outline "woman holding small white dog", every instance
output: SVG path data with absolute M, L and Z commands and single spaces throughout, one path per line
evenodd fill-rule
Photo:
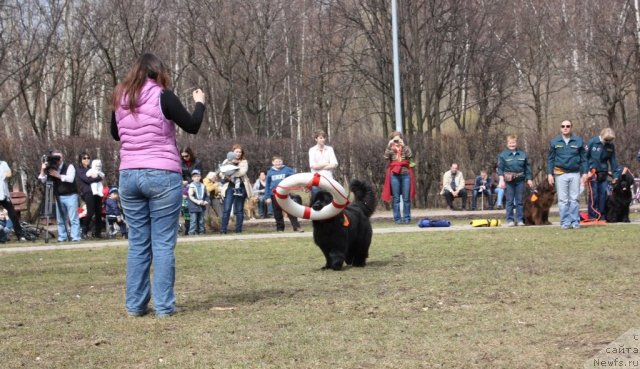
M 97 238 L 101 238 L 102 217 L 102 183 L 104 176 L 100 159 L 91 161 L 91 157 L 86 151 L 79 155 L 79 163 L 76 175 L 76 181 L 80 195 L 86 206 L 86 213 L 82 223 L 82 239 L 88 239 L 92 223 L 92 218 L 94 218 L 93 225 L 93 230 L 92 237 Z

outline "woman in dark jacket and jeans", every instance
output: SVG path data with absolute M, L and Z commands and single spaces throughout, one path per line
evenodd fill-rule
M 202 162 L 196 158 L 194 152 L 190 147 L 186 147 L 181 150 L 181 161 L 183 181 L 187 181 L 188 183 L 192 183 L 191 174 L 193 170 L 197 170 L 203 173 Z
M 76 172 L 76 180 L 81 197 L 86 205 L 86 214 L 82 223 L 82 238 L 87 239 L 91 224 L 91 219 L 95 217 L 93 225 L 94 230 L 92 236 L 95 238 L 101 238 L 102 216 L 102 197 L 93 194 L 91 187 L 91 183 L 101 182 L 104 178 L 96 175 L 91 177 L 87 176 L 87 172 L 90 168 L 91 161 L 91 157 L 87 152 L 83 152 L 79 157 L 80 164 Z

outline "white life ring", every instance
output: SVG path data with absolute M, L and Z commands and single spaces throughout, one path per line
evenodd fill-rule
M 323 176 L 317 173 L 298 173 L 284 179 L 279 183 L 274 192 L 275 198 L 279 205 L 286 213 L 299 218 L 315 220 L 322 220 L 331 218 L 337 216 L 349 203 L 348 196 L 342 186 L 334 180 Z M 333 197 L 332 203 L 317 211 L 309 207 L 301 205 L 293 201 L 289 196 L 289 192 L 292 190 L 305 188 L 309 189 L 316 186 L 331 193 Z

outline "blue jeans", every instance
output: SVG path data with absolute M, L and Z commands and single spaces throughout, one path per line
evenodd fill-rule
M 506 198 L 506 216 L 507 222 L 514 222 L 514 206 L 516 211 L 515 222 L 524 222 L 523 205 L 524 181 L 513 181 L 511 182 L 507 182 L 505 190 Z
M 0 230 L 0 243 L 4 243 L 8 241 L 8 237 L 13 227 L 12 222 L 10 219 L 6 219 L 5 223 Z
M 201 234 L 205 234 L 204 215 L 206 214 L 203 212 L 191 212 L 189 222 L 189 229 L 188 234 L 190 235 Z
M 58 241 L 66 241 L 68 237 L 67 233 L 66 222 L 67 216 L 70 224 L 71 240 L 74 241 L 81 241 L 81 231 L 78 210 L 78 194 L 71 194 L 69 195 L 62 195 L 58 196 L 58 202 L 56 205 L 56 215 L 58 230 Z
M 258 197 L 258 214 L 260 218 L 266 218 L 269 214 L 269 216 L 273 214 L 272 205 L 270 202 L 267 206 L 266 201 L 269 197 L 265 196 L 267 195 L 263 195 Z M 266 209 L 266 214 L 265 212 Z
M 496 187 L 495 190 L 496 198 L 496 202 L 495 206 L 498 207 L 502 207 L 503 205 L 503 199 L 505 191 L 505 190 L 499 187 Z
M 580 173 L 566 173 L 564 174 L 555 176 L 555 185 L 557 193 L 561 227 L 562 226 L 570 227 L 570 226 L 579 224 L 580 220 L 579 215 Z
M 246 191 L 243 185 L 239 189 L 243 196 L 234 196 L 234 186 L 230 184 L 229 185 L 225 193 L 223 205 L 223 213 L 221 221 L 221 227 L 220 232 L 223 234 L 227 233 L 227 229 L 232 209 L 232 207 L 236 218 L 235 233 L 241 233 L 242 229 L 244 214 L 244 204 L 246 197 Z
M 472 199 L 472 209 L 475 210 L 477 209 L 477 200 L 478 196 L 483 197 L 487 197 L 488 201 L 487 206 L 485 206 L 491 209 L 492 209 L 493 205 L 492 204 L 492 193 L 490 189 L 486 189 L 482 192 L 481 193 L 479 189 L 477 190 L 473 190 Z
M 145 314 L 152 293 L 156 315 L 169 315 L 175 312 L 175 297 L 174 293 L 175 275 L 175 255 L 174 251 L 177 239 L 179 215 L 182 201 L 181 187 L 182 183 L 181 173 L 151 169 L 131 169 L 120 171 L 119 190 L 123 209 L 126 216 L 129 228 L 126 286 L 126 309 L 131 314 Z M 152 261 L 154 265 L 153 280 L 150 284 L 150 269 Z
M 398 223 L 404 222 L 405 223 L 409 223 L 411 219 L 410 208 L 411 208 L 410 197 L 410 178 L 409 174 L 392 174 L 391 177 L 392 202 L 393 216 L 395 222 Z M 402 198 L 403 210 L 402 212 L 403 216 L 401 216 L 400 210 L 401 196 Z
M 588 211 L 590 219 L 605 219 L 605 207 L 606 201 L 608 194 L 608 183 L 606 180 L 598 182 L 595 176 L 590 182 L 592 196 L 593 196 L 590 200 Z

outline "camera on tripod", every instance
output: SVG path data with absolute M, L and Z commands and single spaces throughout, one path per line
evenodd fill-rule
M 47 171 L 51 169 L 56 170 L 58 169 L 60 163 L 61 157 L 61 156 L 57 154 L 53 154 L 50 150 L 47 154 L 43 155 L 41 159 L 43 164 L 46 164 L 46 168 L 45 168 Z

